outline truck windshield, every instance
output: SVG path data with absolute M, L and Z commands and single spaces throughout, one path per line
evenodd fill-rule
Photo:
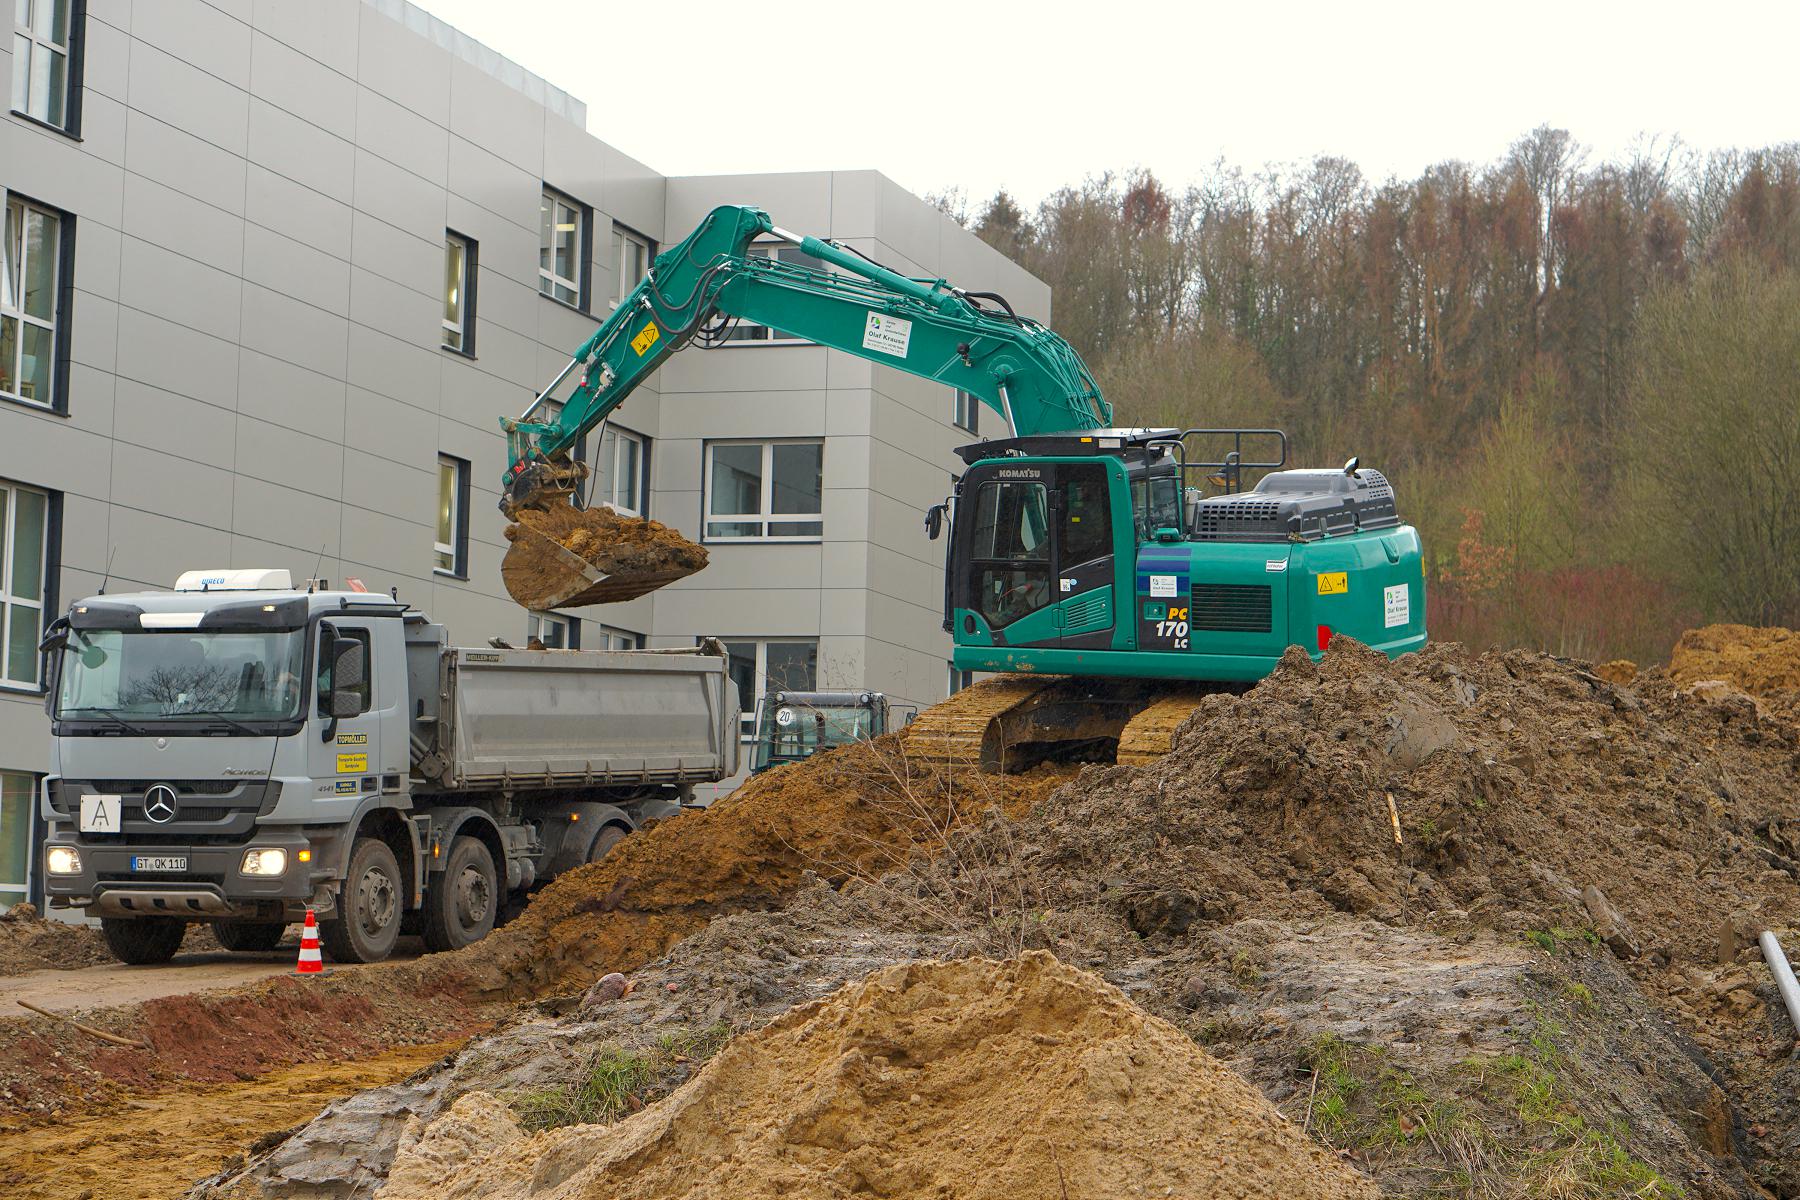
M 57 718 L 188 720 L 297 720 L 305 690 L 303 677 L 304 633 L 298 630 L 259 632 L 72 630 L 62 656 Z

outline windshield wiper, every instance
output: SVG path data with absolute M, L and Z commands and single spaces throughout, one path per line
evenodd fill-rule
M 168 714 L 171 717 L 207 717 L 217 719 L 234 731 L 246 735 L 258 736 L 265 732 L 218 710 L 184 710 Z
M 141 736 L 147 735 L 149 731 L 141 726 L 127 720 L 114 710 L 104 708 L 90 707 L 85 708 L 61 709 L 57 715 L 63 719 L 80 714 L 93 714 L 99 719 L 112 721 L 120 732 Z

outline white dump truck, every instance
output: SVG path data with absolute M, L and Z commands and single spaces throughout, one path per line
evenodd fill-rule
M 340 962 L 385 958 L 402 932 L 418 931 L 433 949 L 459 948 L 486 935 L 504 906 L 560 872 L 597 859 L 642 822 L 676 813 L 697 784 L 731 777 L 738 764 L 738 700 L 717 642 L 675 651 L 571 651 L 452 646 L 445 628 L 386 594 L 293 587 L 286 571 L 189 571 L 172 591 L 98 595 L 75 602 L 47 634 L 53 750 L 42 802 L 48 828 L 43 872 L 49 904 L 98 916 L 112 953 L 127 964 L 167 961 L 192 922 L 210 922 L 227 949 L 269 950 L 310 904 L 319 916 L 325 949 Z

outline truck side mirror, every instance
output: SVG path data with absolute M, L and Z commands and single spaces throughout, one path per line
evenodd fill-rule
M 332 690 L 330 702 L 330 714 L 334 719 L 358 716 L 362 710 L 361 698 L 358 692 L 366 677 L 365 649 L 359 639 L 335 638 L 332 644 Z
M 925 518 L 925 527 L 929 540 L 936 540 L 941 536 L 946 507 L 942 502 L 931 506 L 927 511 Z

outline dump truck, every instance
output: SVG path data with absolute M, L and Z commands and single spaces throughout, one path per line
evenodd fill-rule
M 294 586 L 286 570 L 189 571 L 170 590 L 97 595 L 77 601 L 48 630 L 52 764 L 43 792 L 45 890 L 50 905 L 97 916 L 111 952 L 127 964 L 167 961 L 192 923 L 209 923 L 228 950 L 271 950 L 288 924 L 314 909 L 325 947 L 337 961 L 370 962 L 386 957 L 403 931 L 418 931 L 431 949 L 455 949 L 485 936 L 504 907 L 560 873 L 600 858 L 625 835 L 692 802 L 694 785 L 728 779 L 738 767 L 740 715 L 721 644 L 680 650 L 578 651 L 454 645 L 446 628 L 390 595 Z

